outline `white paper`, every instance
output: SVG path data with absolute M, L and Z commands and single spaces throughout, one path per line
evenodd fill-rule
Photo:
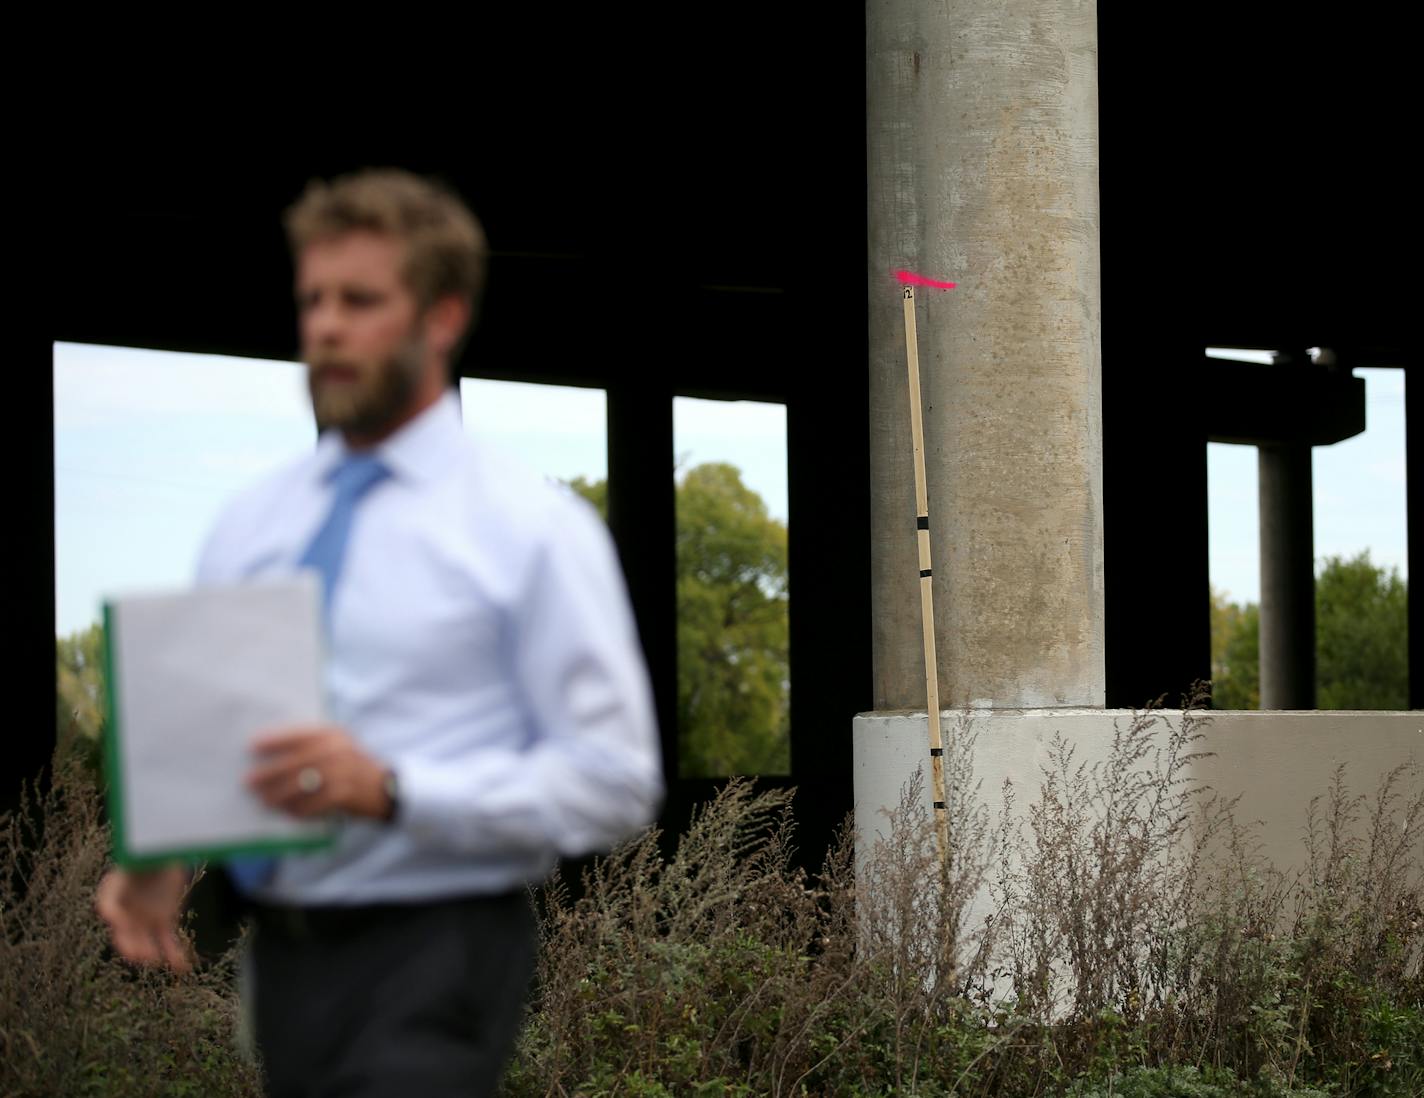
M 138 857 L 247 843 L 256 844 L 319 838 L 331 829 L 325 820 L 300 820 L 265 805 L 243 782 L 256 763 L 250 744 L 258 733 L 282 725 L 324 719 L 319 581 L 314 573 L 304 572 L 292 577 L 109 600 L 117 700 L 124 845 L 129 856 Z

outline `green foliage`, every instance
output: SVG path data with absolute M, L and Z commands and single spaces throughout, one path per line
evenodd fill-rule
M 1395 568 L 1388 571 L 1371 563 L 1367 551 L 1352 559 L 1328 558 L 1316 582 L 1317 654 L 1317 705 L 1324 709 L 1408 709 L 1408 688 L 1407 587 Z
M 106 705 L 103 663 L 103 629 L 96 623 L 88 628 L 56 640 L 56 741 L 60 755 L 76 757 L 94 773 L 98 772 L 102 734 L 106 719 Z
M 736 468 L 726 464 L 704 464 L 688 471 L 677 493 L 678 702 L 681 770 L 684 777 L 789 773 L 789 634 L 786 527 L 769 517 L 763 500 L 743 484 Z
M 1210 593 L 1211 603 L 1211 625 L 1212 703 L 1214 708 L 1229 710 L 1255 710 L 1260 708 L 1259 655 L 1259 606 L 1250 602 L 1243 607 L 1227 601 L 1225 595 L 1213 588 Z
M 1400 710 L 1408 708 L 1407 584 L 1396 571 L 1371 564 L 1367 550 L 1353 558 L 1327 557 L 1315 583 L 1317 649 L 1317 706 L 1322 709 L 1381 709 Z M 1259 664 L 1259 607 L 1254 602 L 1243 606 L 1228 602 L 1224 594 L 1211 589 L 1212 705 L 1220 709 L 1258 709 L 1260 705 Z
M 1240 1079 L 1229 1069 L 1200 1069 L 1192 1064 L 1184 1067 L 1136 1068 L 1075 1084 L 1066 1094 L 1071 1098 L 1331 1098 L 1328 1092 L 1311 1087 L 1296 1088 L 1266 1076 L 1248 1081 Z
M 789 726 L 789 628 L 786 526 L 769 516 L 764 501 L 742 482 L 739 471 L 730 464 L 710 463 L 690 469 L 676 489 L 678 703 L 680 771 L 683 777 L 718 777 L 736 774 L 784 774 L 790 771 Z M 607 483 L 576 478 L 569 486 L 607 514 Z
M 575 492 L 593 505 L 603 520 L 607 523 L 608 517 L 608 491 L 607 480 L 590 481 L 583 477 L 579 476 L 566 483 Z

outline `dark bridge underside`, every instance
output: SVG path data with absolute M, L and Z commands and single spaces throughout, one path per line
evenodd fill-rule
M 481 376 L 608 387 L 612 516 L 657 686 L 672 771 L 675 686 L 670 396 L 680 394 L 785 400 L 789 407 L 794 762 L 804 847 L 816 852 L 851 805 L 850 717 L 871 706 L 865 290 L 864 25 L 860 8 L 760 5 L 688 28 L 629 14 L 614 22 L 512 27 L 482 16 L 457 38 L 471 50 L 416 69 L 359 68 L 366 82 L 295 86 L 248 56 L 239 74 L 126 65 L 121 75 L 80 64 L 46 124 L 45 193 L 28 227 L 44 279 L 31 288 L 43 327 L 17 367 L 39 436 L 11 439 L 12 462 L 36 478 L 19 523 L 25 582 L 15 624 L 20 771 L 30 774 L 49 753 L 53 566 L 48 343 L 69 340 L 281 357 L 294 355 L 290 276 L 277 216 L 308 178 L 374 163 L 440 173 L 464 193 L 485 222 L 495 254 L 484 319 L 460 369 Z M 1399 131 L 1380 111 L 1395 99 L 1342 73 L 1339 28 L 1307 45 L 1329 59 L 1307 64 L 1271 30 L 1219 32 L 1198 6 L 1191 26 L 1102 25 L 1099 70 L 1108 704 L 1118 707 L 1181 691 L 1208 670 L 1205 408 L 1233 397 L 1204 381 L 1204 345 L 1363 348 L 1373 364 L 1403 365 L 1414 344 L 1404 327 L 1414 287 L 1396 277 L 1408 206 Z M 665 822 L 676 828 L 709 783 L 673 782 Z

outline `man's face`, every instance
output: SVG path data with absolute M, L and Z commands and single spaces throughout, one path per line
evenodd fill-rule
M 337 427 L 351 438 L 380 437 L 410 412 L 426 370 L 426 349 L 418 302 L 401 277 L 405 244 L 389 236 L 368 231 L 358 231 L 308 245 L 297 259 L 296 289 L 302 356 L 307 365 L 309 389 L 318 428 Z

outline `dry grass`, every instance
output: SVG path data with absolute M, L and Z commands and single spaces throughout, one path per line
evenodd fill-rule
M 558 879 L 539 890 L 542 941 L 536 997 L 503 1090 L 508 1096 L 717 1095 L 1267 1095 L 1424 1094 L 1424 913 L 1420 886 L 1424 788 L 1419 770 L 1399 769 L 1368 797 L 1349 791 L 1344 770 L 1309 807 L 1305 870 L 1289 876 L 1264 863 L 1234 809 L 1186 779 L 1207 715 L 1191 708 L 1179 719 L 1149 709 L 1124 723 L 1104 764 L 1084 768 L 1061 740 L 1023 824 L 1011 810 L 991 820 L 973 785 L 973 735 L 962 735 L 947 754 L 953 859 L 942 864 L 917 778 L 888 815 L 886 840 L 856 863 L 850 830 L 843 831 L 817 874 L 797 868 L 791 794 L 734 779 L 700 812 L 668 858 L 652 830 L 595 863 L 576 900 Z M 112 958 L 90 905 L 108 850 L 92 784 L 71 764 L 34 815 L 45 831 L 26 837 L 18 819 L 4 824 L 9 884 L 1 885 L 0 1095 L 256 1095 L 256 1073 L 235 1054 L 232 954 L 188 979 L 134 970 Z
M 647 835 L 600 863 L 576 902 L 558 885 L 546 891 L 540 993 L 505 1090 L 512 1095 L 812 1094 L 1043 1095 L 1112 1079 L 1146 1093 L 1307 1093 L 1424 1094 L 1420 853 L 1424 790 L 1418 770 L 1397 769 L 1370 798 L 1349 793 L 1343 775 L 1311 805 L 1307 869 L 1290 878 L 1259 859 L 1251 826 L 1188 777 L 1208 718 L 1197 695 L 1178 719 L 1149 708 L 1124 722 L 1100 766 L 1077 765 L 1071 745 L 1059 739 L 1030 810 L 989 818 L 973 784 L 973 735 L 963 735 L 948 754 L 952 858 L 941 863 L 917 776 L 889 816 L 884 839 L 856 869 L 846 834 L 813 880 L 791 867 L 788 796 L 731 781 L 663 862 L 656 835 Z
M 108 863 L 109 838 L 100 818 L 100 799 L 92 778 L 75 760 L 59 757 L 50 791 L 41 800 L 31 794 L 18 814 L 0 820 L 5 867 L 0 880 L 0 1095 L 10 1096 L 259 1096 L 257 1072 L 238 1057 L 233 1040 L 236 1018 L 234 954 L 187 977 L 130 966 L 111 953 L 105 928 L 92 910 L 96 886 Z

